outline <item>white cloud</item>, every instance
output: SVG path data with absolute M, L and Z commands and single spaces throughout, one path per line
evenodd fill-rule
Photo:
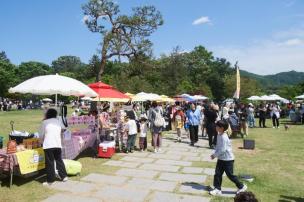
M 273 74 L 284 71 L 289 71 L 294 70 L 304 72 L 304 30 L 298 29 L 300 30 L 291 30 L 283 32 L 277 33 L 270 39 L 257 41 L 247 46 L 225 46 L 215 47 L 211 48 L 216 56 L 226 58 L 232 63 L 239 61 L 240 68 L 251 72 L 263 75 L 269 74 Z M 292 37 L 297 36 L 297 39 Z
M 208 24 L 211 24 L 211 21 L 208 16 L 203 16 L 193 21 L 192 25 Z

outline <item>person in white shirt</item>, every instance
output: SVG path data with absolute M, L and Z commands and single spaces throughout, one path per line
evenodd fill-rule
M 143 151 L 147 149 L 147 137 L 148 125 L 147 118 L 145 114 L 142 114 L 140 118 L 140 129 L 139 146 L 141 151 Z
M 134 148 L 137 134 L 137 125 L 135 120 L 135 116 L 132 116 L 130 113 L 129 116 L 127 118 L 128 120 L 126 124 L 126 129 L 128 132 L 127 149 L 126 153 L 130 152 L 132 153 Z
M 273 103 L 272 104 L 270 108 L 271 112 L 270 111 L 270 115 L 272 119 L 273 124 L 273 128 L 279 128 L 279 122 L 281 109 L 280 108 L 277 104 Z
M 56 162 L 56 168 L 61 179 L 64 182 L 68 180 L 64 162 L 63 163 L 61 152 L 62 154 L 61 147 L 62 149 L 61 134 L 62 126 L 60 122 L 56 117 L 57 117 L 57 112 L 55 109 L 51 108 L 49 109 L 48 109 L 45 115 L 45 119 L 44 119 L 40 128 L 39 134 L 43 141 L 43 147 L 45 155 L 45 165 L 47 176 L 47 180 L 43 185 L 49 186 L 53 184 L 55 181 L 56 176 L 55 171 L 55 166 L 54 162 Z

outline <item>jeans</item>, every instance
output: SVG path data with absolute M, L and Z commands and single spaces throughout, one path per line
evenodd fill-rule
M 55 167 L 54 162 L 56 162 L 56 168 L 61 179 L 64 179 L 67 175 L 64 163 L 62 159 L 61 152 L 61 148 L 51 148 L 49 149 L 44 149 L 45 157 L 45 165 L 47 177 L 47 182 L 50 183 L 54 182 L 56 177 L 55 174 Z
M 137 135 L 135 134 L 133 135 L 128 135 L 127 146 L 127 150 L 130 151 L 130 150 L 134 149 L 136 138 Z
M 225 172 L 227 176 L 239 189 L 243 188 L 244 185 L 238 180 L 237 176 L 236 176 L 233 174 L 234 160 L 230 161 L 226 161 L 218 160 L 216 166 L 216 168 L 214 178 L 214 187 L 219 190 L 221 190 L 222 180 L 222 176 L 224 172 Z
M 256 127 L 255 126 L 255 122 L 254 115 L 249 115 L 247 119 L 248 119 L 248 124 L 250 128 Z

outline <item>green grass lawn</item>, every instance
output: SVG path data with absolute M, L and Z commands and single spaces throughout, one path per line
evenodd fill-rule
M 304 163 L 303 159 L 304 153 L 303 147 L 304 139 L 304 126 L 291 126 L 290 131 L 285 131 L 282 126 L 280 129 L 265 128 L 267 129 L 250 129 L 248 138 L 256 140 L 256 149 L 253 151 L 239 149 L 242 145 L 242 139 L 233 139 L 234 152 L 236 157 L 235 166 L 235 174 L 249 174 L 254 176 L 255 180 L 253 183 L 247 183 L 250 191 L 254 192 L 259 200 L 264 202 L 281 201 L 296 201 L 294 202 L 304 201 Z M 4 180 L 0 189 L 0 201 L 39 201 L 54 193 L 52 190 L 42 187 L 41 182 L 34 178 L 24 179 L 16 177 L 15 183 L 10 190 L 7 186 L 8 184 L 7 179 Z M 5 136 L 7 141 L 8 134 L 11 130 L 9 122 L 14 121 L 16 130 L 25 130 L 29 132 L 36 132 L 43 117 L 43 111 L 39 110 L 31 111 L 0 112 L 0 135 Z M 80 156 L 78 159 L 83 165 L 82 177 L 93 172 L 109 174 L 113 173 L 119 168 L 104 166 L 101 164 L 107 160 L 91 158 L 92 154 L 88 151 Z M 194 166 L 214 167 L 212 163 L 201 162 L 197 162 Z M 235 187 L 225 177 L 222 184 L 227 187 Z M 211 201 L 233 201 L 233 199 L 226 199 L 218 197 L 214 197 Z M 208 177 L 207 184 L 212 184 L 212 177 Z M 78 179 L 81 177 L 72 177 L 72 179 Z M 121 158 L 114 155 L 114 159 Z M 267 125 L 270 126 L 270 121 Z

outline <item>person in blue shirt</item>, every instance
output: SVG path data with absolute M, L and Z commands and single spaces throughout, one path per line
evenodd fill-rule
M 192 103 L 189 110 L 187 110 L 186 115 L 188 121 L 190 134 L 190 145 L 193 146 L 198 140 L 198 128 L 200 123 L 201 115 L 201 111 L 198 109 L 196 109 L 196 105 L 193 103 Z

